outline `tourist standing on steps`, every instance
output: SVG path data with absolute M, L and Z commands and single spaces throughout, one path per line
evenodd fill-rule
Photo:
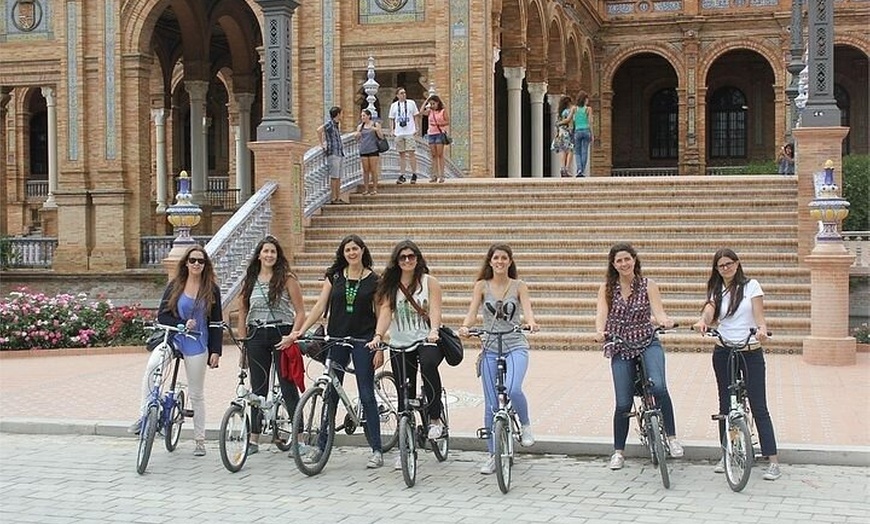
M 322 125 L 317 130 L 320 144 L 326 153 L 328 173 L 330 184 L 330 204 L 340 204 L 344 203 L 341 199 L 341 177 L 343 168 L 344 154 L 340 128 L 340 116 L 342 111 L 340 107 L 334 105 L 329 112 L 329 120 Z
M 595 342 L 605 342 L 607 335 L 616 335 L 629 342 L 634 343 L 648 340 L 655 330 L 651 317 L 659 325 L 666 328 L 674 327 L 674 323 L 665 313 L 660 292 L 656 283 L 644 277 L 641 270 L 641 262 L 635 249 L 628 243 L 619 243 L 611 247 L 608 257 L 606 280 L 599 288 L 595 324 L 596 331 Z M 605 356 L 610 358 L 615 398 L 615 406 L 613 418 L 614 451 L 608 467 L 613 470 L 621 469 L 624 464 L 624 450 L 627 437 L 635 387 L 635 358 L 642 358 L 647 373 L 653 385 L 652 389 L 657 403 L 661 408 L 671 456 L 675 458 L 683 457 L 684 452 L 682 446 L 676 438 L 674 412 L 666 381 L 665 358 L 661 344 L 656 336 L 647 347 L 637 350 L 629 348 L 619 342 L 605 347 Z
M 432 166 L 430 176 L 430 182 L 445 182 L 444 173 L 444 149 L 449 141 L 449 117 L 441 99 L 436 95 L 432 95 L 426 101 L 423 107 L 422 114 L 428 117 L 428 121 L 427 140 L 429 144 L 432 160 Z
M 746 278 L 739 258 L 733 250 L 722 247 L 713 256 L 711 273 L 707 285 L 706 302 L 702 309 L 701 317 L 693 328 L 703 333 L 710 326 L 718 322 L 718 331 L 725 340 L 737 343 L 746 339 L 751 328 L 757 328 L 757 333 L 749 339 L 749 349 L 740 353 L 740 363 L 753 417 L 758 433 L 762 455 L 768 457 L 769 465 L 763 476 L 764 480 L 777 480 L 781 475 L 777 454 L 777 446 L 773 426 L 766 399 L 766 368 L 762 343 L 768 339 L 763 300 L 763 291 L 757 280 Z M 726 415 L 730 409 L 730 372 L 728 364 L 729 350 L 717 345 L 711 358 L 718 388 L 719 414 Z M 725 473 L 724 461 L 720 459 L 714 470 L 718 473 Z M 719 420 L 719 438 L 724 439 L 724 421 Z
M 397 100 L 392 103 L 389 112 L 392 133 L 395 137 L 395 148 L 399 155 L 400 175 L 396 183 L 401 184 L 406 182 L 406 160 L 410 161 L 411 176 L 410 183 L 415 184 L 417 179 L 416 143 L 415 139 L 420 128 L 420 113 L 414 100 L 408 100 L 405 87 L 399 87 L 397 91 Z
M 573 148 L 573 102 L 570 96 L 563 96 L 560 100 L 557 113 L 559 118 L 556 123 L 555 128 L 555 135 L 551 145 L 551 149 L 559 154 L 561 167 L 560 172 L 561 177 L 571 177 L 570 171 Z
M 525 282 L 517 279 L 517 270 L 510 247 L 505 244 L 494 244 L 489 249 L 478 273 L 469 310 L 458 333 L 462 337 L 469 337 L 469 327 L 475 323 L 480 306 L 484 305 L 482 313 L 484 329 L 498 332 L 508 331 L 520 323 L 520 315 L 532 333 L 539 329 L 532 308 L 528 288 Z M 506 361 L 505 387 L 521 422 L 521 445 L 532 446 L 535 440 L 532 432 L 527 399 L 522 388 L 529 361 L 529 343 L 524 333 L 512 333 L 503 336 L 502 346 Z M 491 433 L 487 443 L 489 456 L 479 473 L 487 475 L 495 472 L 494 446 L 492 432 L 492 415 L 498 408 L 496 393 L 496 384 L 498 345 L 498 338 L 494 336 L 482 340 L 483 348 L 478 361 L 478 370 L 485 398 L 484 425 Z
M 359 140 L 359 150 L 363 173 L 363 195 L 377 195 L 377 190 L 378 180 L 380 172 L 380 155 L 377 144 L 378 139 L 385 138 L 380 123 L 373 120 L 371 111 L 367 109 L 362 109 L 360 116 L 360 123 L 357 127 L 356 134 Z
M 777 160 L 778 173 L 781 175 L 794 175 L 795 173 L 794 144 L 788 143 L 781 147 Z
M 331 354 L 339 381 L 343 381 L 345 369 L 352 357 L 359 397 L 364 411 L 366 432 L 372 451 L 367 468 L 378 468 L 383 465 L 380 420 L 374 389 L 374 370 L 382 366 L 384 358 L 382 349 L 371 353 L 366 344 L 375 338 L 376 319 L 374 300 L 379 278 L 372 268 L 372 258 L 368 248 L 358 235 L 349 235 L 342 240 L 336 251 L 334 261 L 326 271 L 321 293 L 302 326 L 291 334 L 289 343 L 294 342 L 327 313 L 326 334 L 332 337 L 353 337 L 366 342 L 353 342 L 352 350 L 343 345 L 333 346 Z M 325 444 L 326 433 L 322 433 L 322 441 L 303 459 L 314 463 L 318 460 Z M 338 400 L 336 395 L 330 395 L 330 401 L 334 411 Z
M 270 235 L 259 241 L 248 264 L 241 291 L 241 302 L 239 307 L 237 333 L 243 338 L 253 331 L 253 338 L 246 342 L 240 358 L 240 365 L 249 369 L 252 393 L 265 398 L 268 394 L 269 380 L 272 363 L 272 353 L 276 348 L 280 350 L 290 349 L 289 336 L 292 331 L 298 329 L 305 320 L 304 302 L 300 283 L 290 269 L 289 263 L 277 239 Z M 287 413 L 293 414 L 299 399 L 299 391 L 304 390 L 304 384 L 298 384 L 282 375 L 279 368 L 277 375 Z M 262 422 L 260 407 L 251 406 L 251 430 L 248 447 L 248 455 L 258 453 Z M 301 353 L 292 358 L 301 359 Z
M 574 140 L 573 143 L 577 177 L 584 177 L 589 175 L 586 171 L 588 162 L 590 147 L 594 139 L 592 131 L 592 109 L 588 105 L 589 98 L 587 93 L 581 90 L 577 96 L 576 104 L 573 110 Z
M 205 456 L 205 416 L 204 383 L 206 366 L 217 369 L 222 351 L 222 328 L 217 324 L 213 328 L 209 323 L 220 323 L 223 318 L 220 289 L 217 285 L 213 265 L 204 248 L 198 245 L 188 249 L 177 263 L 174 277 L 166 287 L 159 306 L 157 320 L 160 324 L 174 326 L 184 325 L 187 329 L 201 333 L 195 338 L 175 333 L 172 340 L 183 356 L 193 416 L 195 449 L 194 456 Z M 172 357 L 172 353 L 152 351 L 143 377 L 140 411 L 140 419 L 127 430 L 132 433 L 138 433 L 148 404 L 152 382 L 152 374 L 159 365 L 162 356 Z M 163 362 L 164 370 L 170 362 Z

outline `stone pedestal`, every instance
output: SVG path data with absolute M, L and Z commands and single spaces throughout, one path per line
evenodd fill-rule
M 811 254 L 805 258 L 805 263 L 811 268 L 811 335 L 803 340 L 803 360 L 810 364 L 818 365 L 841 366 L 854 365 L 856 361 L 856 339 L 849 336 L 849 269 L 855 257 L 844 248 L 843 242 L 819 242 Z
M 302 172 L 303 155 L 310 146 L 296 141 L 258 141 L 247 144 L 254 155 L 255 177 L 255 188 L 259 188 L 264 182 L 271 180 L 278 182 L 279 186 L 271 200 L 271 209 L 272 213 L 271 232 L 282 244 L 288 259 L 292 262 L 297 254 L 304 247 L 304 232 L 305 220 L 303 216 L 304 202 L 304 182 Z
M 127 245 L 125 232 L 126 228 L 125 212 L 129 191 L 104 189 L 90 191 L 90 211 L 93 215 L 93 228 L 91 240 L 92 248 L 89 254 L 89 269 L 98 272 L 114 272 L 123 270 L 129 267 L 138 267 L 139 261 L 135 255 L 139 253 L 139 247 Z
M 88 196 L 86 192 L 70 192 L 60 191 L 55 195 L 57 222 L 57 231 L 58 245 L 53 258 L 52 269 L 59 273 L 75 273 L 87 271 L 88 267 L 88 225 L 87 214 Z

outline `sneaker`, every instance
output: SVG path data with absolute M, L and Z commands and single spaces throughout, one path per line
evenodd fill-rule
M 384 463 L 382 453 L 381 451 L 374 451 L 366 465 L 367 469 L 374 469 L 382 467 Z
M 535 439 L 531 429 L 531 425 L 523 425 L 522 428 L 521 446 L 528 447 L 534 445 Z
M 496 468 L 494 455 L 490 455 L 486 462 L 482 465 L 480 469 L 480 473 L 484 475 L 489 475 L 494 473 Z
M 676 458 L 680 458 L 684 456 L 684 450 L 680 442 L 674 437 L 670 438 L 668 443 L 671 457 Z
M 609 464 L 609 469 L 614 470 L 618 470 L 623 468 L 625 461 L 624 456 L 620 453 L 614 453 L 611 458 Z
M 249 456 L 255 454 L 259 452 L 259 447 L 258 443 L 255 443 L 249 442 L 247 446 L 247 453 Z
M 316 463 L 321 459 L 323 451 L 319 448 L 315 448 L 311 450 L 303 457 L 303 461 L 309 463 Z
M 427 437 L 430 440 L 435 440 L 441 437 L 443 433 L 443 426 L 440 424 L 430 424 L 428 428 L 428 432 Z
M 141 417 L 127 428 L 127 432 L 130 434 L 139 435 L 141 431 L 141 428 L 143 420 Z
M 415 173 L 413 173 L 410 182 L 412 184 L 416 184 L 417 180 L 417 174 Z
M 394 463 L 394 470 L 400 470 L 402 469 L 401 456 L 397 455 L 395 460 Z
M 404 175 L 400 175 L 397 180 L 396 183 L 398 184 L 402 184 L 406 182 L 406 177 L 405 179 Z
M 720 458 L 719 460 L 714 467 L 714 473 L 721 474 L 725 473 L 725 471 L 724 458 Z
M 195 444 L 195 448 L 193 454 L 194 456 L 198 457 L 205 456 L 206 454 L 206 449 L 204 443 L 204 441 L 198 440 Z
M 778 463 L 771 462 L 763 475 L 763 479 L 773 481 L 779 479 L 781 476 L 781 471 Z

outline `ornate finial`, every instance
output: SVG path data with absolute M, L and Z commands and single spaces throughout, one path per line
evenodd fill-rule
M 367 96 L 366 98 L 368 105 L 366 109 L 370 111 L 373 119 L 378 119 L 378 113 L 375 107 L 375 102 L 378 100 L 376 96 L 380 87 L 378 82 L 375 79 L 375 61 L 371 55 L 367 62 L 367 81 L 362 85 Z
M 829 158 L 824 165 L 824 172 L 815 174 L 816 196 L 810 203 L 810 216 L 814 219 L 822 222 L 822 226 L 816 237 L 816 242 L 824 242 L 841 241 L 842 238 L 838 230 L 841 222 L 848 216 L 850 203 L 846 200 L 839 196 L 839 188 L 834 179 L 834 163 Z
M 178 179 L 178 192 L 176 195 L 176 202 L 167 208 L 166 212 L 168 222 L 174 226 L 177 236 L 173 243 L 174 246 L 178 246 L 196 243 L 190 235 L 190 230 L 200 222 L 202 212 L 201 208 L 192 202 L 192 196 L 190 192 L 190 186 L 191 180 L 189 175 L 186 170 L 182 170 L 179 174 Z

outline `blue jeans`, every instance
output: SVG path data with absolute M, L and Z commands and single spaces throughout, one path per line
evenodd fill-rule
M 589 148 L 592 140 L 591 130 L 587 128 L 583 129 L 576 129 L 574 132 L 574 153 L 577 172 L 577 176 L 585 176 L 585 170 L 587 165 Z
M 634 390 L 635 364 L 634 360 L 624 360 L 615 355 L 611 360 L 611 366 L 616 402 L 613 421 L 615 450 L 624 450 L 629 428 L 629 419 L 628 415 L 632 410 Z M 665 361 L 663 349 L 659 341 L 655 339 L 638 358 L 642 358 L 647 372 L 653 384 L 652 391 L 662 412 L 666 435 L 673 437 L 676 433 L 672 402 L 667 387 L 665 372 Z
M 743 375 L 753 417 L 758 434 L 762 455 L 766 457 L 777 454 L 777 446 L 772 421 L 768 410 L 766 398 L 766 366 L 762 350 L 739 352 L 740 365 Z M 730 393 L 728 389 L 730 382 L 730 370 L 728 364 L 729 351 L 717 345 L 712 356 L 712 361 L 718 387 L 719 405 L 719 413 L 724 415 L 730 411 Z M 720 421 L 719 426 L 720 439 L 724 438 L 724 421 Z
M 506 367 L 505 386 L 513 407 L 517 411 L 522 425 L 526 425 L 530 423 L 528 404 L 526 397 L 522 390 L 522 384 L 528 368 L 529 357 L 528 348 L 522 347 L 504 352 Z M 484 427 L 491 431 L 492 427 L 492 415 L 499 408 L 496 393 L 497 358 L 497 352 L 491 351 L 484 351 L 481 366 L 481 379 L 485 400 Z M 491 455 L 494 449 L 492 436 L 487 442 L 487 448 Z
M 365 427 L 372 451 L 382 451 L 380 428 L 380 421 L 374 389 L 374 376 L 373 355 L 363 342 L 354 342 L 352 350 L 342 344 L 338 344 L 332 347 L 331 354 L 338 379 L 343 384 L 344 371 L 352 357 L 355 377 L 357 382 L 359 398 L 362 404 L 365 421 Z M 328 399 L 330 414 L 335 413 L 339 397 L 333 392 Z M 319 442 L 321 450 L 325 444 L 326 433 L 322 433 Z

